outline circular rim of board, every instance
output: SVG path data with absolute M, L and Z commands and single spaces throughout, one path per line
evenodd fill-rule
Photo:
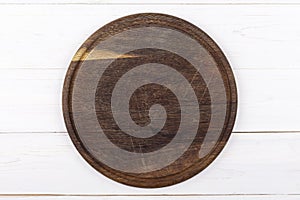
M 170 15 L 154 13 L 141 13 L 123 17 L 113 21 L 105 25 L 99 29 L 86 40 L 76 53 L 68 69 L 65 79 L 63 90 L 62 104 L 65 123 L 70 137 L 77 150 L 90 165 L 107 177 L 121 183 L 131 186 L 146 188 L 155 188 L 173 185 L 184 181 L 194 176 L 211 164 L 220 153 L 228 141 L 234 126 L 237 110 L 237 89 L 233 73 L 229 63 L 222 51 L 218 46 L 206 33 L 196 26 L 182 19 Z M 72 105 L 72 96 L 73 86 L 72 82 L 76 76 L 78 70 L 82 64 L 82 60 L 78 61 L 78 58 L 84 58 L 95 46 L 96 41 L 104 40 L 107 35 L 108 30 L 113 26 L 120 30 L 126 30 L 137 25 L 137 23 L 139 27 L 155 25 L 161 27 L 165 27 L 177 30 L 186 34 L 196 40 L 202 46 L 206 49 L 213 58 L 222 76 L 226 91 L 226 101 L 227 106 L 226 113 L 226 119 L 220 136 L 213 149 L 201 162 L 195 162 L 188 168 L 176 174 L 152 178 L 140 178 L 136 176 L 131 176 L 126 173 L 122 173 L 113 169 L 97 160 L 87 149 L 81 140 L 75 127 L 71 105 Z

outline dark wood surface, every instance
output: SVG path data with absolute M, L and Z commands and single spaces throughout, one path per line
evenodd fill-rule
M 234 125 L 237 107 L 237 92 L 233 74 L 227 59 L 213 40 L 197 27 L 181 19 L 171 16 L 160 14 L 145 13 L 128 16 L 114 21 L 99 29 L 83 44 L 74 57 L 66 75 L 63 92 L 63 109 L 66 126 L 74 144 L 83 157 L 97 170 L 106 176 L 116 181 L 132 186 L 150 188 L 168 186 L 184 181 L 205 169 L 219 154 L 228 140 Z

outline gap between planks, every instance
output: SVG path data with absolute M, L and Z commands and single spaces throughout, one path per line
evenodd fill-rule
M 299 194 L 270 194 L 260 193 L 258 194 L 0 194 L 0 198 L 3 197 L 29 197 L 33 196 L 44 197 L 212 197 L 233 196 L 300 196 L 300 192 Z
M 180 2 L 162 3 L 155 2 L 153 3 L 141 3 L 143 2 L 137 3 L 132 3 L 110 2 L 112 3 L 106 2 L 63 2 L 59 3 L 59 2 L 48 3 L 44 3 L 32 2 L 33 3 L 27 2 L 21 2 L 17 3 L 17 2 L 6 3 L 2 2 L 0 5 L 11 5 L 15 6 L 20 5 L 29 5 L 27 6 L 36 5 L 43 5 L 47 6 L 56 5 L 110 5 L 114 6 L 125 5 L 129 5 L 133 6 L 138 5 L 136 6 L 145 5 L 176 5 L 180 6 L 189 5 L 218 6 L 228 6 L 226 5 L 233 6 L 289 6 L 293 5 L 297 6 L 300 5 L 300 3 L 290 2 L 279 2 L 275 3 L 269 2 L 246 2 L 242 3 L 230 2 L 219 3 L 221 2 L 210 2 L 212 3 L 205 2 L 193 3 L 195 2 L 178 3 Z
M 296 131 L 233 131 L 232 134 L 296 134 L 294 133 L 300 134 L 300 130 Z M 31 131 L 23 132 L 7 131 L 8 132 L 4 131 L 6 132 L 0 132 L 0 134 L 67 134 L 67 132 L 65 131 Z

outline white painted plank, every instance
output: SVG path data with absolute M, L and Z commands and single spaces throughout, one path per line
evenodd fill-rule
M 66 5 L 50 5 L 0 5 L 0 22 L 1 26 L 0 39 L 2 47 L 0 51 L 1 56 L 0 61 L 0 68 L 65 68 L 80 45 L 95 31 L 106 23 L 123 16 L 139 12 L 159 12 L 178 16 L 191 22 L 200 27 L 216 40 L 225 53 L 235 69 L 246 68 L 300 68 L 300 58 L 298 54 L 300 43 L 300 26 L 297 26 L 300 15 L 300 5 L 231 5 L 140 5 Z
M 135 200 L 139 199 L 148 200 L 184 200 L 184 199 L 191 200 L 242 200 L 252 200 L 256 199 L 263 200 L 299 200 L 300 196 L 298 195 L 212 195 L 206 196 L 208 195 L 198 196 L 187 196 L 189 195 L 183 196 L 128 196 L 24 196 L 20 195 L 22 196 L 10 196 L 0 197 L 1 200 L 12 200 L 10 199 L 19 200 L 62 200 L 60 199 L 67 200 Z
M 130 187 L 119 184 L 104 177 L 89 166 L 79 155 L 66 134 L 39 133 L 25 134 L 12 133 L 10 134 L 0 134 L 0 194 L 66 194 L 85 195 L 89 194 L 104 195 L 115 194 L 122 195 L 126 194 L 141 195 L 167 194 L 172 195 L 180 194 L 223 195 L 233 194 L 237 195 L 241 194 L 254 195 L 262 194 L 266 195 L 275 194 L 299 194 L 300 182 L 300 145 L 300 133 L 292 133 L 288 134 L 282 133 L 265 134 L 261 133 L 253 134 L 233 134 L 228 144 L 218 158 L 206 169 L 195 177 L 183 183 L 171 187 L 156 189 L 142 189 Z
M 0 72 L 0 132 L 42 132 L 46 131 L 55 132 L 59 132 L 66 131 L 64 124 L 61 106 L 61 97 L 63 81 L 66 69 L 1 69 Z M 299 91 L 300 79 L 300 69 L 261 69 L 239 69 L 234 71 L 237 81 L 239 96 L 238 115 L 234 131 L 291 131 L 300 130 L 299 116 L 300 110 L 300 95 Z
M 277 4 L 284 5 L 289 4 L 287 5 L 293 4 L 297 4 L 300 2 L 297 0 L 285 0 L 287 1 L 281 0 L 243 0 L 245 1 L 237 0 L 185 0 L 187 1 L 181 0 L 166 0 L 162 1 L 158 0 L 138 0 L 140 1 L 134 0 L 45 0 L 8 0 L 0 0 L 0 4 L 14 4 L 18 5 L 19 4 L 33 5 L 40 4 L 73 4 L 122 4 L 120 5 L 127 4 L 141 4 L 139 5 L 148 4 L 206 4 L 210 5 L 223 4 L 229 4 L 246 5 L 250 5 Z

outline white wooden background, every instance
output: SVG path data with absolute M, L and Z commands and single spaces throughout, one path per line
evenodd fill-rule
M 300 1 L 269 0 L 265 1 L 210 0 L 145 0 L 141 1 L 125 0 L 102 1 L 92 0 L 19 0 L 0 0 L 0 179 L 0 199 L 31 199 L 35 200 L 62 199 L 72 200 L 117 199 L 160 199 L 164 200 L 175 199 L 200 199 L 217 200 L 222 199 L 245 200 L 262 199 L 288 200 L 300 199 L 300 20 Z M 234 70 L 239 92 L 239 110 L 234 132 L 228 144 L 217 160 L 201 173 L 184 183 L 161 189 L 141 189 L 125 186 L 112 181 L 98 173 L 83 160 L 72 144 L 66 132 L 61 109 L 61 95 L 64 76 L 72 57 L 80 46 L 92 33 L 105 24 L 123 16 L 142 12 L 156 12 L 174 15 L 187 20 L 200 27 L 212 37 L 224 51 Z

